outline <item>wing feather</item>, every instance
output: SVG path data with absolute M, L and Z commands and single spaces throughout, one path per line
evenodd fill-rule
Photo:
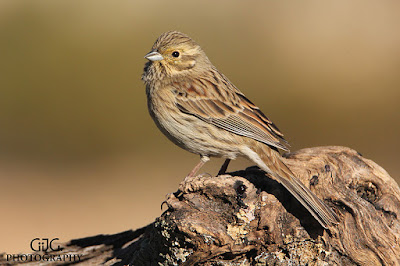
M 248 137 L 271 146 L 287 151 L 289 146 L 283 135 L 279 130 L 259 109 L 259 108 L 248 99 L 221 74 L 216 69 L 210 79 L 203 78 L 203 79 L 181 82 L 174 82 L 173 87 L 177 91 L 176 98 L 176 106 L 183 112 L 197 117 L 206 122 L 235 134 Z

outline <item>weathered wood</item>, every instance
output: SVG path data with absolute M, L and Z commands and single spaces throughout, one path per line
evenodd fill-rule
M 103 235 L 69 241 L 62 252 L 77 253 L 83 254 L 83 263 L 91 264 L 126 265 L 278 265 L 400 265 L 400 225 L 399 221 L 400 199 L 400 188 L 385 170 L 372 161 L 364 158 L 354 150 L 342 147 L 320 147 L 301 150 L 287 155 L 285 161 L 298 178 L 329 206 L 340 217 L 340 224 L 325 231 L 302 206 L 278 183 L 267 177 L 256 167 L 217 177 L 201 176 L 188 179 L 181 183 L 178 191 L 169 195 L 165 203 L 167 210 L 153 223 L 143 228 L 114 235 Z

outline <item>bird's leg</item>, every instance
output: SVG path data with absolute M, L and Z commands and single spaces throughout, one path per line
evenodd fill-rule
M 201 156 L 200 158 L 200 162 L 196 165 L 186 178 L 190 177 L 194 177 L 199 170 L 204 164 L 210 160 L 211 159 L 207 156 Z
M 222 166 L 221 167 L 218 173 L 218 176 L 221 175 L 225 174 L 229 164 L 231 160 L 232 159 L 226 159 Z

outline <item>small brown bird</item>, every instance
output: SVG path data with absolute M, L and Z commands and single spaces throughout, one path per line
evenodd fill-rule
M 227 159 L 219 173 L 224 173 L 230 160 L 241 156 L 247 158 L 256 164 L 269 175 L 279 182 L 310 212 L 321 225 L 325 228 L 337 223 L 338 219 L 331 209 L 327 206 L 297 179 L 291 171 L 282 161 L 278 149 L 288 151 L 287 144 L 278 128 L 218 70 L 212 64 L 200 46 L 185 34 L 175 31 L 171 31 L 162 34 L 155 42 L 151 51 L 144 57 L 150 61 L 146 63 L 142 77 L 145 84 L 149 111 L 151 116 L 160 130 L 173 142 L 180 147 L 201 156 L 200 163 L 190 172 L 189 176 L 194 176 L 204 163 L 208 161 L 210 157 L 223 157 Z

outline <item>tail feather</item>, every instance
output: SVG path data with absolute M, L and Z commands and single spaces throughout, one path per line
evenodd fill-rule
M 335 213 L 320 199 L 316 196 L 296 178 L 289 168 L 282 161 L 278 152 L 275 151 L 268 148 L 260 148 L 263 149 L 254 151 L 251 149 L 247 150 L 247 156 L 263 170 L 274 177 L 303 205 L 324 228 L 337 224 L 339 220 Z
M 307 188 L 296 178 L 292 176 L 286 177 L 282 177 L 276 174 L 273 174 L 284 187 L 305 207 L 313 216 L 324 228 L 328 228 L 328 227 L 338 223 L 338 218 L 334 212 L 320 199 Z

